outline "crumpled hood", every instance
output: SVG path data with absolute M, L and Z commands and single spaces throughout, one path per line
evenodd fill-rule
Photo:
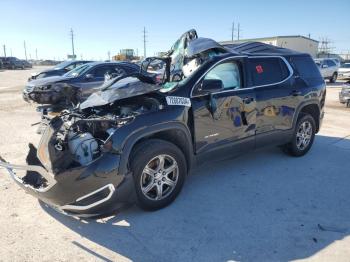
M 121 99 L 132 97 L 156 91 L 162 88 L 161 86 L 153 84 L 146 83 L 141 81 L 136 77 L 127 77 L 122 79 L 108 89 L 101 91 L 96 92 L 90 95 L 84 102 L 80 104 L 80 109 L 82 110 L 87 108 L 106 105 L 114 102 Z
M 28 86 L 42 86 L 50 84 L 59 82 L 64 81 L 68 79 L 70 79 L 69 78 L 62 76 L 54 76 L 50 77 L 42 78 L 30 81 L 27 85 Z

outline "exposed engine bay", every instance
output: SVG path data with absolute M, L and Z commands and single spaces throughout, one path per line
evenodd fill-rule
M 131 100 L 119 101 L 115 104 L 108 105 L 103 107 L 91 108 L 85 111 L 63 111 L 61 115 L 52 119 L 44 133 L 38 151 L 38 157 L 45 167 L 51 170 L 55 173 L 71 168 L 79 166 L 86 166 L 99 157 L 104 152 L 109 152 L 113 151 L 112 142 L 111 138 L 116 130 L 126 124 L 132 121 L 139 115 L 162 109 L 162 104 L 155 98 L 148 95 L 143 97 L 137 97 Z M 48 154 L 44 151 L 39 149 L 47 147 Z M 48 155 L 50 159 L 46 159 Z

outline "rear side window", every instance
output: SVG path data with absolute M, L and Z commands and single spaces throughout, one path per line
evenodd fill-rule
M 298 56 L 296 57 L 291 57 L 291 62 L 293 66 L 301 78 L 305 79 L 310 78 L 321 78 L 320 72 L 314 61 L 313 61 L 311 57 L 307 56 Z
M 288 77 L 290 73 L 288 68 L 284 61 L 280 58 L 276 58 L 270 57 L 272 58 L 249 58 L 249 70 L 252 80 L 252 85 L 255 86 L 267 85 L 276 83 L 280 82 L 284 80 Z

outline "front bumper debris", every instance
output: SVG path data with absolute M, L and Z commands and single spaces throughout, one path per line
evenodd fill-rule
M 119 162 L 120 158 L 119 155 L 106 153 L 94 161 L 88 166 L 73 168 L 58 174 L 54 174 L 47 171 L 44 167 L 35 165 L 16 165 L 10 164 L 0 157 L 0 166 L 6 169 L 13 180 L 28 193 L 48 204 L 48 205 L 65 214 L 80 216 L 93 216 L 101 214 L 113 209 L 113 207 L 116 203 L 129 202 L 133 183 L 132 179 L 122 175 L 118 175 Z M 24 177 L 22 178 L 16 174 L 15 170 L 23 170 L 37 173 L 42 179 L 43 183 L 39 186 L 28 183 Z M 116 192 L 118 187 L 118 193 Z

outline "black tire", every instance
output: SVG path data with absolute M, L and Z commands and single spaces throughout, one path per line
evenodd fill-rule
M 293 137 L 291 142 L 283 146 L 283 151 L 292 156 L 299 157 L 305 155 L 310 149 L 313 143 L 315 135 L 316 127 L 315 121 L 313 117 L 311 115 L 307 114 L 301 114 L 297 122 L 296 127 L 294 131 Z M 302 128 L 303 123 L 306 123 L 311 126 L 311 136 L 307 145 L 302 147 L 300 143 L 301 138 L 299 138 L 300 133 L 299 132 Z
M 156 139 L 151 139 L 140 143 L 133 151 L 130 160 L 130 167 L 134 177 L 134 182 L 137 199 L 137 205 L 144 210 L 158 210 L 168 205 L 173 202 L 181 190 L 187 174 L 187 167 L 184 155 L 178 147 L 171 143 L 164 140 Z M 165 175 L 165 164 L 163 165 L 164 169 L 162 173 L 162 169 L 151 176 L 144 172 L 144 169 L 153 163 L 157 162 L 159 166 L 151 170 L 157 170 L 160 165 L 159 157 L 165 157 L 165 162 L 177 165 L 177 169 L 170 174 L 174 177 L 170 178 L 177 181 L 173 187 L 168 186 L 164 181 L 168 175 Z M 159 187 L 162 187 L 161 191 L 165 193 L 164 198 L 157 199 Z M 146 193 L 143 192 L 142 188 L 148 187 L 152 188 Z
M 347 100 L 346 107 L 349 108 L 350 108 L 350 100 Z
M 337 79 L 337 74 L 335 71 L 329 81 L 332 83 L 335 83 Z

